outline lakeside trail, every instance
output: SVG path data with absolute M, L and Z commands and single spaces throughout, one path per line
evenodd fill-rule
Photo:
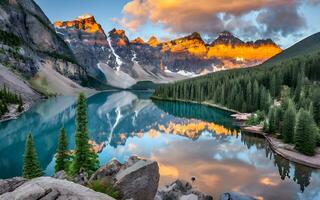
M 313 168 L 320 169 L 320 150 L 319 146 L 316 150 L 316 154 L 313 156 L 307 156 L 303 154 L 300 153 L 294 149 L 294 145 L 290 144 L 287 144 L 278 139 L 268 135 L 268 134 L 264 133 L 261 126 L 242 126 L 240 125 L 242 131 L 249 133 L 252 133 L 262 135 L 267 141 L 274 152 L 284 158 L 293 162 L 307 166 Z M 242 113 L 238 111 L 214 104 L 213 104 L 209 102 L 200 102 L 184 100 L 176 99 L 166 99 L 152 96 L 151 99 L 169 101 L 173 101 L 191 103 L 205 105 L 211 107 L 217 108 L 223 110 L 240 115 L 244 113 Z M 245 121 L 242 121 L 243 125 Z

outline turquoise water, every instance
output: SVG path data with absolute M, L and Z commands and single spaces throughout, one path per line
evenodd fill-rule
M 159 162 L 161 176 L 160 185 L 167 184 L 178 178 L 189 180 L 193 175 L 197 179 L 194 187 L 215 196 L 226 191 L 238 191 L 266 199 L 320 199 L 320 171 L 292 163 L 274 154 L 263 138 L 241 133 L 227 112 L 201 105 L 162 101 L 150 101 L 148 92 L 136 92 L 123 91 L 100 93 L 88 98 L 88 109 L 90 138 L 98 143 L 106 142 L 106 146 L 98 156 L 102 165 L 114 157 L 123 162 L 133 154 L 152 159 Z M 68 135 L 70 149 L 74 148 L 75 112 L 75 97 L 55 97 L 39 103 L 18 119 L 0 124 L 0 178 L 7 178 L 21 175 L 22 159 L 27 132 L 32 132 L 35 140 L 36 147 L 41 165 L 47 175 L 53 175 L 54 162 L 53 158 L 57 145 L 57 139 L 60 127 L 64 126 Z

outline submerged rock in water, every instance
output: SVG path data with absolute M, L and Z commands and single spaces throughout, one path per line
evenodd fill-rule
M 247 195 L 242 194 L 235 192 L 227 192 L 220 195 L 220 200 L 254 200 L 256 199 L 252 197 Z
M 213 197 L 195 190 L 193 190 L 191 183 L 188 182 L 183 180 L 176 180 L 176 181 L 165 187 L 158 190 L 155 200 L 169 200 L 167 199 L 174 200 L 213 200 Z
M 8 191 L 0 196 L 0 200 L 47 200 L 66 199 L 89 200 L 114 200 L 113 198 L 105 194 L 100 193 L 92 190 L 81 185 L 70 182 L 65 180 L 61 180 L 49 177 L 42 177 L 26 181 L 25 179 L 19 178 L 18 182 L 25 181 L 19 187 L 15 187 L 12 191 Z

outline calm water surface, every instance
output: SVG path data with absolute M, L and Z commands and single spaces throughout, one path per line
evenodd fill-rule
M 240 191 L 258 197 L 266 199 L 320 199 L 320 171 L 292 163 L 274 154 L 263 138 L 241 133 L 235 125 L 227 112 L 199 105 L 191 104 L 149 100 L 150 93 L 121 91 L 100 93 L 88 99 L 89 130 L 91 139 L 98 143 L 107 142 L 106 146 L 99 155 L 100 163 L 104 164 L 114 157 L 123 162 L 133 154 L 159 161 L 161 177 L 160 182 L 161 187 L 179 178 L 189 180 L 192 176 L 196 176 L 195 188 L 215 196 L 226 191 Z M 64 126 L 68 134 L 69 144 L 70 149 L 74 147 L 75 115 L 75 97 L 56 97 L 40 103 L 24 114 L 19 119 L 0 124 L 0 178 L 6 178 L 21 175 L 22 159 L 27 132 L 33 133 L 41 165 L 47 175 L 52 175 L 54 166 L 53 158 L 57 145 L 57 139 L 60 127 Z

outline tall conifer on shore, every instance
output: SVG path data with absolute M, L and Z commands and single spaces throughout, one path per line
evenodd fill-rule
M 31 133 L 28 136 L 26 143 L 24 155 L 23 166 L 23 177 L 29 179 L 35 178 L 43 175 L 40 165 L 37 159 L 37 156 L 35 148 L 33 143 L 33 139 Z
M 301 108 L 298 114 L 298 118 L 296 123 L 294 139 L 295 147 L 298 151 L 304 154 L 309 155 L 314 155 L 316 146 L 316 139 L 317 129 L 314 121 L 312 115 L 308 112 Z
M 68 166 L 68 155 L 67 148 L 68 146 L 66 133 L 64 128 L 61 128 L 59 136 L 58 145 L 56 156 L 55 168 L 55 172 L 56 172 L 63 170 L 67 170 Z
M 79 172 L 81 168 L 90 173 L 94 171 L 98 168 L 99 164 L 99 162 L 95 153 L 96 152 L 91 151 L 89 143 L 88 129 L 87 126 L 88 121 L 87 118 L 87 106 L 85 94 L 81 93 L 78 98 L 77 104 L 76 119 L 76 124 L 75 143 L 76 147 L 75 148 L 75 153 L 74 157 L 72 170 L 74 174 Z
M 292 101 L 289 101 L 288 108 L 285 110 L 283 118 L 282 134 L 284 141 L 284 142 L 289 143 L 293 143 L 294 131 L 295 130 L 296 114 L 295 114 L 296 112 L 294 104 Z

